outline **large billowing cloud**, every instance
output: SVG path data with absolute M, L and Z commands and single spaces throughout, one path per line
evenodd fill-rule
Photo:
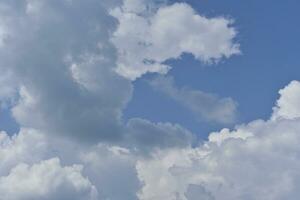
M 1 69 L 4 73 L 10 75 L 5 82 L 6 94 L 11 96 L 16 89 L 20 97 L 13 109 L 13 114 L 19 124 L 24 127 L 39 129 L 47 132 L 70 136 L 71 135 L 81 139 L 90 140 L 99 139 L 116 140 L 120 138 L 119 130 L 121 129 L 121 116 L 122 110 L 131 96 L 132 87 L 130 82 L 116 74 L 113 69 L 115 65 L 115 53 L 114 48 L 108 41 L 116 23 L 113 17 L 108 15 L 105 1 L 92 0 L 84 1 L 69 1 L 65 0 L 43 1 L 29 0 L 25 1 L 0 1 L 1 17 L 0 23 L 4 28 L 4 42 L 0 49 Z
M 22 128 L 16 135 L 10 136 L 4 132 L 0 132 L 0 199 L 11 200 L 37 199 L 48 200 L 52 199 L 117 200 L 179 200 L 237 200 L 241 199 L 272 200 L 288 199 L 295 200 L 299 198 L 300 176 L 299 170 L 300 164 L 300 111 L 299 106 L 300 82 L 294 81 L 280 91 L 280 96 L 269 121 L 258 120 L 244 125 L 237 126 L 234 130 L 225 129 L 210 134 L 208 141 L 197 142 L 192 133 L 180 125 L 167 123 L 153 123 L 145 119 L 136 118 L 124 123 L 122 113 L 133 92 L 133 85 L 130 81 L 148 72 L 166 73 L 169 68 L 163 61 L 180 57 L 181 53 L 191 53 L 198 59 L 209 63 L 239 52 L 238 45 L 233 42 L 236 32 L 231 25 L 232 21 L 224 18 L 207 18 L 197 14 L 188 4 L 180 3 L 169 5 L 164 2 L 135 0 L 115 1 L 85 0 L 15 0 L 13 1 L 0 1 L 0 96 L 1 106 L 11 107 L 14 117 Z M 198 109 L 199 115 L 208 116 L 208 120 L 230 118 L 235 105 L 231 99 L 221 99 L 192 90 L 182 90 L 167 82 L 168 89 L 164 91 L 191 110 L 195 110 L 193 102 L 207 97 L 214 104 L 213 108 L 224 108 L 215 115 L 209 115 L 214 112 Z M 181 93 L 189 99 L 178 98 Z
M 170 59 L 177 59 L 184 53 L 191 53 L 197 59 L 207 62 L 217 61 L 224 57 L 228 58 L 232 55 L 239 53 L 239 45 L 232 42 L 236 35 L 236 30 L 231 26 L 233 21 L 222 17 L 208 18 L 197 14 L 193 8 L 184 3 L 176 3 L 172 5 L 167 5 L 156 8 L 152 1 L 136 0 L 125 0 L 121 7 L 112 10 L 111 14 L 119 20 L 119 24 L 117 29 L 113 36 L 112 41 L 118 50 L 117 72 L 123 76 L 133 80 L 148 72 L 156 72 L 166 74 L 171 67 L 163 63 Z
M 40 1 L 34 0 L 20 1 L 0 1 L 1 16 L 0 23 L 1 34 L 0 63 L 1 76 L 0 81 L 1 85 L 0 100 L 2 105 L 11 104 L 14 118 L 23 127 L 36 129 L 46 133 L 59 135 L 83 141 L 93 142 L 101 140 L 116 143 L 121 143 L 128 138 L 132 141 L 138 142 L 152 133 L 146 131 L 156 128 L 156 141 L 167 146 L 177 145 L 178 141 L 183 140 L 182 145 L 192 137 L 186 135 L 187 131 L 181 131 L 183 135 L 176 133 L 172 136 L 180 139 L 166 140 L 174 131 L 160 131 L 161 127 L 148 123 L 143 123 L 149 127 L 142 131 L 137 132 L 130 127 L 132 123 L 125 124 L 122 119 L 122 112 L 132 95 L 133 86 L 130 80 L 140 76 L 147 72 L 159 72 L 156 67 L 161 68 L 163 61 L 172 58 L 177 58 L 184 52 L 193 53 L 196 58 L 207 62 L 229 56 L 239 52 L 237 44 L 232 41 L 236 34 L 235 29 L 231 26 L 231 21 L 220 17 L 208 19 L 199 15 L 188 5 L 183 3 L 170 5 L 162 1 L 124 0 L 126 1 L 100 1 L 96 0 L 78 1 L 59 0 L 50 1 L 46 0 Z M 129 71 L 134 70 L 134 77 L 128 76 L 120 71 L 124 65 Z M 135 22 L 135 18 L 143 23 L 149 24 L 145 27 L 131 27 L 140 24 Z M 227 115 L 227 107 L 220 112 L 211 115 Z M 177 23 L 165 23 L 169 21 L 174 21 Z M 137 31 L 135 34 L 129 31 Z M 131 136 L 136 135 L 136 139 Z
M 92 198 L 117 200 L 121 198 L 127 200 L 137 199 L 144 200 L 168 199 L 195 200 L 200 198 L 205 200 L 222 199 L 235 200 L 244 199 L 273 200 L 288 199 L 295 200 L 299 198 L 300 176 L 299 170 L 300 164 L 300 150 L 299 146 L 300 120 L 297 116 L 292 118 L 278 118 L 266 121 L 257 120 L 245 125 L 239 125 L 233 130 L 225 129 L 210 134 L 209 140 L 194 147 L 180 146 L 166 149 L 158 148 L 150 151 L 147 155 L 141 154 L 132 149 L 101 143 L 95 146 L 80 145 L 60 137 L 52 137 L 31 129 L 22 129 L 19 134 L 11 137 L 4 133 L 0 134 L 0 188 L 1 194 L 10 199 L 20 200 L 26 197 L 30 199 L 58 199 L 62 196 L 67 197 L 74 195 L 79 198 L 86 199 Z M 289 94 L 299 95 L 299 82 L 295 81 L 280 91 L 281 95 L 279 99 L 287 99 Z M 298 101 L 288 101 L 285 106 L 299 108 Z M 177 131 L 166 125 L 160 125 L 162 130 Z M 31 181 L 40 183 L 40 187 L 30 184 Z M 146 123 L 138 121 L 133 123 Z
M 293 118 L 278 118 L 266 121 L 260 120 L 254 121 L 248 124 L 238 126 L 232 131 L 224 129 L 219 132 L 211 133 L 208 141 L 196 148 L 185 148 L 159 151 L 154 153 L 152 159 L 139 160 L 137 166 L 138 175 L 144 184 L 142 189 L 139 193 L 139 198 L 144 200 L 157 199 L 178 199 L 191 200 L 199 198 L 206 199 L 226 200 L 251 199 L 263 200 L 298 199 L 300 194 L 298 189 L 300 186 L 300 174 L 298 169 L 300 166 L 300 150 L 299 146 L 300 142 L 300 121 L 299 117 L 294 117 L 300 114 L 297 110 L 299 103 L 296 99 L 299 94 L 300 85 L 298 81 L 293 81 L 290 85 L 280 91 L 281 96 L 278 102 L 284 102 L 284 107 L 294 108 Z M 276 103 L 280 105 L 283 103 Z
M 122 120 L 122 111 L 131 97 L 133 87 L 131 81 L 121 76 L 115 72 L 117 64 L 117 52 L 114 46 L 110 41 L 112 34 L 116 29 L 118 20 L 109 14 L 109 10 L 122 4 L 118 1 L 101 1 L 95 0 L 81 1 L 77 0 L 73 1 L 62 0 L 45 1 L 26 0 L 28 1 L 10 1 L 0 2 L 1 16 L 0 23 L 2 32 L 1 37 L 2 42 L 0 50 L 0 57 L 1 61 L 0 68 L 1 72 L 0 81 L 1 85 L 0 100 L 3 105 L 11 104 L 13 116 L 21 127 L 36 129 L 46 133 L 69 137 L 82 141 L 91 142 L 105 141 L 122 144 L 124 139 L 128 138 L 132 141 L 139 142 L 144 136 L 139 136 L 135 130 L 135 134 L 139 139 L 126 136 L 130 128 Z M 167 139 L 162 139 L 167 146 L 173 146 Z M 148 125 L 151 130 L 156 126 L 149 121 Z M 140 135 L 152 134 L 145 129 Z M 158 126 L 157 133 L 163 133 Z M 185 135 L 179 137 L 184 140 Z M 161 138 L 167 138 L 163 134 Z M 160 138 L 155 140 L 161 142 Z

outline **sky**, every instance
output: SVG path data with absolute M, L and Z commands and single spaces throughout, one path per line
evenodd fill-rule
M 254 1 L 243 2 L 243 4 L 238 4 L 234 1 L 221 2 L 212 0 L 208 1 L 196 1 L 190 0 L 185 2 L 193 6 L 193 8 L 203 15 L 212 17 L 221 16 L 231 17 L 234 21 L 234 26 L 239 33 L 235 39 L 241 44 L 242 55 L 233 57 L 211 66 L 197 61 L 189 54 L 183 55 L 183 58 L 175 61 L 169 61 L 174 66 L 169 74 L 176 78 L 176 83 L 180 86 L 187 86 L 225 96 L 230 96 L 238 102 L 239 123 L 246 123 L 258 118 L 267 119 L 270 115 L 274 99 L 278 97 L 277 90 L 289 83 L 290 80 L 299 79 L 298 66 L 298 57 L 297 52 L 299 51 L 297 43 L 300 28 L 296 26 L 299 13 L 297 9 L 299 2 L 295 1 L 282 2 Z M 147 75 L 135 82 L 135 88 L 133 96 L 124 113 L 126 119 L 139 116 L 156 121 L 169 121 L 182 124 L 205 138 L 209 132 L 223 127 L 222 125 L 214 124 L 195 120 L 186 110 L 182 109 L 177 114 L 178 105 L 166 97 L 158 94 L 149 87 L 145 80 L 147 80 Z M 10 116 L 9 110 L 2 111 L 0 127 L 10 133 L 14 133 L 18 130 L 18 126 Z M 145 96 L 149 99 L 148 103 L 144 102 Z M 229 127 L 233 127 L 232 123 Z
M 30 0 L 0 1 L 0 200 L 162 200 L 264 200 L 299 199 L 300 175 L 300 118 L 299 35 L 299 1 L 260 1 L 256 0 L 239 3 L 235 1 L 198 0 Z
M 299 80 L 299 61 L 298 57 L 299 47 L 298 43 L 300 28 L 296 25 L 300 15 L 297 9 L 300 6 L 298 1 L 290 1 L 286 2 L 278 1 L 248 1 L 241 3 L 236 3 L 236 1 L 219 1 L 209 0 L 193 1 L 191 0 L 186 2 L 193 6 L 196 10 L 206 16 L 226 16 L 234 19 L 234 25 L 238 32 L 236 39 L 241 45 L 242 55 L 234 56 L 215 65 L 210 66 L 194 60 L 192 56 L 184 54 L 183 58 L 177 61 L 171 61 L 175 67 L 168 73 L 176 78 L 176 83 L 180 86 L 186 86 L 205 91 L 214 93 L 224 97 L 231 97 L 238 102 L 239 123 L 246 123 L 259 118 L 264 119 L 268 119 L 270 115 L 274 101 L 278 96 L 278 88 L 282 88 L 292 80 Z M 223 125 L 210 124 L 203 122 L 196 122 L 184 109 L 177 113 L 178 106 L 169 100 L 154 93 L 148 86 L 143 79 L 136 81 L 134 97 L 127 107 L 126 113 L 128 117 L 135 116 L 142 116 L 155 121 L 170 121 L 183 124 L 204 137 L 211 131 L 221 128 Z M 145 105 L 144 97 L 153 100 Z

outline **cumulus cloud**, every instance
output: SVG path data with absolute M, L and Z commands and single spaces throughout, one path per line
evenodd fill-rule
M 273 107 L 273 112 L 272 117 L 273 119 L 280 118 L 291 119 L 300 117 L 300 107 L 298 102 L 300 102 L 300 82 L 298 81 L 292 81 L 291 83 L 284 88 L 279 91 L 280 97 L 277 102 L 275 107 Z
M 55 138 L 32 129 L 22 129 L 19 134 L 11 137 L 4 132 L 0 133 L 0 191 L 7 199 L 20 200 L 25 198 L 32 199 L 60 199 L 61 196 L 66 197 L 89 199 L 96 197 L 96 199 L 110 199 L 114 200 L 123 199 L 155 200 L 166 199 L 195 200 L 200 198 L 206 200 L 220 199 L 225 200 L 253 199 L 264 200 L 290 199 L 295 200 L 299 198 L 300 176 L 299 170 L 300 164 L 300 154 L 299 141 L 300 123 L 299 118 L 277 118 L 265 121 L 257 120 L 247 124 L 237 126 L 234 130 L 225 129 L 210 134 L 209 139 L 195 146 L 180 145 L 165 149 L 161 148 L 149 149 L 147 155 L 138 152 L 131 148 L 102 143 L 90 146 L 80 145 L 76 142 L 59 137 Z M 138 132 L 148 130 L 149 122 L 139 119 L 135 119 L 130 126 Z M 173 125 L 163 124 L 156 124 L 161 131 L 176 132 L 184 131 L 184 129 Z M 298 102 L 290 101 L 284 105 L 297 108 Z M 290 93 L 282 92 L 280 99 L 286 99 Z M 295 95 L 299 92 L 296 87 L 289 91 Z M 38 188 L 34 187 L 37 182 L 40 183 Z M 156 129 L 148 131 L 155 133 Z M 143 124 L 148 124 L 144 129 Z
M 7 133 L 3 132 L 0 133 L 0 176 L 5 175 L 9 172 L 11 168 L 15 166 L 19 163 L 25 163 L 32 164 L 41 160 L 46 159 L 49 151 L 52 151 L 47 147 L 49 147 L 44 135 L 40 134 L 36 130 L 31 130 L 21 129 L 18 134 L 10 137 Z
M 203 92 L 199 90 L 195 90 L 185 87 L 181 88 L 177 88 L 174 81 L 173 77 L 163 77 L 161 76 L 154 79 L 149 82 L 154 89 L 159 91 L 166 95 L 178 103 L 185 107 L 191 112 L 199 119 L 221 123 L 232 123 L 236 120 L 237 110 L 237 103 L 233 99 L 229 98 L 221 98 L 216 95 L 208 93 Z
M 115 65 L 115 49 L 108 41 L 111 33 L 114 29 L 116 22 L 107 12 L 108 7 L 112 6 L 110 2 L 93 0 L 84 1 L 41 1 L 30 0 L 26 1 L 0 1 L 1 15 L 0 25 L 5 29 L 5 39 L 0 49 L 0 57 L 1 61 L 0 70 L 9 73 L 1 88 L 8 88 L 0 93 L 5 92 L 6 98 L 10 98 L 13 91 L 19 91 L 16 96 L 20 97 L 13 109 L 13 115 L 22 127 L 33 128 L 48 132 L 91 141 L 100 139 L 114 141 L 120 139 L 121 120 L 122 110 L 131 97 L 132 87 L 131 82 L 116 74 L 113 69 Z
M 231 26 L 234 21 L 221 17 L 209 18 L 199 15 L 192 7 L 185 3 L 177 3 L 170 5 L 165 5 L 157 8 L 150 3 L 144 3 L 147 1 L 137 0 L 125 0 L 122 6 L 111 11 L 111 15 L 117 18 L 119 22 L 118 28 L 113 35 L 112 40 L 118 51 L 117 72 L 127 78 L 134 80 L 139 77 L 148 72 L 155 72 L 163 74 L 167 73 L 171 67 L 163 63 L 170 59 L 177 59 L 184 53 L 192 53 L 196 59 L 208 62 L 217 61 L 224 57 L 228 58 L 232 55 L 239 53 L 239 45 L 233 42 L 236 35 L 236 30 Z
M 191 149 L 180 149 L 169 151 L 165 151 L 155 154 L 155 159 L 138 162 L 138 170 L 140 179 L 143 180 L 144 186 L 139 195 L 140 199 L 177 199 L 192 199 L 197 197 L 187 196 L 186 194 L 190 185 L 196 185 L 199 187 L 193 194 L 201 193 L 209 196 L 213 199 L 298 199 L 299 193 L 297 189 L 299 186 L 299 173 L 297 169 L 299 166 L 299 125 L 299 121 L 291 121 L 269 122 L 258 121 L 241 128 L 250 132 L 255 135 L 246 139 L 233 137 L 225 139 L 220 146 L 213 141 L 209 141 L 203 146 Z M 237 131 L 241 131 L 238 127 Z
M 204 62 L 212 62 L 239 52 L 238 45 L 233 42 L 236 32 L 231 25 L 233 21 L 222 18 L 208 18 L 198 15 L 191 7 L 184 3 L 168 4 L 136 0 L 117 1 L 77 0 L 44 0 L 0 1 L 0 80 L 1 84 L 0 101 L 11 103 L 13 115 L 21 127 L 20 133 L 10 137 L 4 132 L 0 132 L 0 198 L 7 200 L 61 199 L 162 200 L 195 200 L 200 198 L 204 200 L 220 199 L 225 200 L 254 199 L 261 200 L 298 199 L 300 183 L 300 151 L 299 144 L 300 138 L 299 82 L 294 81 L 280 91 L 280 97 L 275 106 L 271 119 L 266 121 L 257 120 L 248 124 L 236 126 L 234 130 L 225 129 L 210 134 L 208 140 L 196 145 L 192 133 L 179 125 L 167 123 L 153 123 L 144 119 L 137 118 L 124 122 L 122 118 L 122 111 L 131 97 L 133 89 L 131 81 L 147 72 L 166 73 L 170 67 L 163 64 L 168 59 L 179 58 L 182 53 L 190 53 Z M 161 90 L 188 108 L 210 119 L 221 121 L 225 118 L 231 118 L 235 105 L 231 99 L 224 99 L 195 90 L 175 87 L 171 79 L 165 78 L 152 83 L 159 84 Z M 209 102 L 204 109 L 197 101 Z M 88 145 L 82 141 L 86 140 L 94 142 Z
M 298 199 L 299 195 L 298 189 L 300 185 L 299 160 L 300 151 L 299 144 L 300 139 L 299 136 L 300 129 L 299 122 L 299 118 L 278 118 L 266 121 L 257 120 L 245 125 L 237 126 L 232 132 L 225 128 L 219 132 L 211 133 L 208 141 L 196 148 L 185 148 L 154 152 L 152 159 L 139 160 L 137 166 L 138 175 L 140 179 L 144 184 L 142 189 L 139 193 L 139 198 L 144 200 L 157 199 L 181 199 L 188 200 L 195 199 L 202 195 L 204 199 L 221 199 L 225 200 L 252 199 L 264 200 L 267 199 L 273 200 L 280 199 Z M 282 102 L 282 99 L 288 99 L 291 101 L 284 101 L 286 107 L 298 107 L 298 102 L 290 99 L 291 95 L 296 98 L 299 93 L 298 86 L 298 81 L 294 81 L 284 89 L 280 91 L 281 96 L 278 102 Z M 294 117 L 299 114 L 296 110 L 293 114 Z
M 132 82 L 116 73 L 118 62 L 118 46 L 113 42 L 118 30 L 118 20 L 108 12 L 113 9 L 116 13 L 121 5 L 122 1 L 103 1 L 93 0 L 81 1 L 77 0 L 73 1 L 64 0 L 44 1 L 29 0 L 25 1 L 0 1 L 0 21 L 2 45 L 0 49 L 1 69 L 0 84 L 0 100 L 2 105 L 7 104 L 12 106 L 12 113 L 17 122 L 23 128 L 35 129 L 47 134 L 58 135 L 87 142 L 96 143 L 100 141 L 115 143 L 126 143 L 127 138 L 132 142 L 139 142 L 143 138 L 147 138 L 146 133 L 151 136 L 150 132 L 144 131 L 138 134 L 130 128 L 130 123 L 123 122 L 122 113 L 132 95 L 133 87 Z M 148 130 L 157 128 L 155 141 L 167 146 L 173 146 L 185 143 L 185 136 L 187 131 L 181 131 L 184 135 L 176 139 L 165 139 L 173 134 L 162 131 L 160 125 L 156 126 L 150 122 Z M 137 0 L 125 1 L 123 6 L 125 10 L 141 12 L 146 5 L 149 14 L 158 9 L 162 2 L 151 1 L 151 9 L 146 2 Z M 140 139 L 126 136 L 131 132 Z M 176 132 L 172 137 L 178 136 L 180 132 Z M 165 134 L 159 139 L 159 134 Z
M 22 129 L 17 135 L 9 136 L 3 131 L 0 135 L 0 189 L 1 195 L 0 199 L 11 200 L 36 199 L 80 199 L 84 200 L 97 199 L 109 199 L 116 200 L 120 199 L 129 200 L 137 199 L 136 193 L 139 189 L 141 184 L 136 175 L 135 165 L 138 155 L 130 152 L 130 150 L 117 146 L 103 144 L 89 146 L 59 137 L 49 137 L 41 132 L 30 129 Z
M 37 164 L 30 166 L 26 164 L 19 164 L 11 170 L 7 176 L 0 177 L 0 187 L 1 199 L 12 200 L 51 200 L 55 199 L 60 200 L 72 199 L 77 200 L 97 200 L 97 191 L 88 179 L 84 178 L 81 173 L 82 169 L 82 166 L 77 165 L 62 167 L 58 158 L 54 158 L 52 159 L 43 161 Z

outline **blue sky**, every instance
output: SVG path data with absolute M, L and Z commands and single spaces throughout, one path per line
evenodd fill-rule
M 231 97 L 238 102 L 238 123 L 246 123 L 258 118 L 267 119 L 271 114 L 274 101 L 278 96 L 278 89 L 284 87 L 292 80 L 300 78 L 300 65 L 299 56 L 300 48 L 299 43 L 300 27 L 297 25 L 300 18 L 300 14 L 298 10 L 300 2 L 295 0 L 287 1 L 262 1 L 256 0 L 239 3 L 233 0 L 224 1 L 210 0 L 190 0 L 184 1 L 190 4 L 200 13 L 210 17 L 223 16 L 233 18 L 235 21 L 234 25 L 237 29 L 239 33 L 236 39 L 241 45 L 242 55 L 238 55 L 222 61 L 214 65 L 206 65 L 192 58 L 193 56 L 185 54 L 180 60 L 170 61 L 174 67 L 172 69 L 169 74 L 175 78 L 177 86 L 186 86 L 205 91 L 214 93 L 224 97 Z M 215 123 L 200 122 L 194 119 L 188 111 L 166 96 L 158 94 L 148 85 L 146 80 L 151 76 L 145 76 L 135 82 L 135 89 L 133 98 L 125 112 L 125 117 L 135 117 L 140 116 L 155 121 L 169 121 L 182 124 L 205 138 L 210 131 L 219 129 L 223 126 Z

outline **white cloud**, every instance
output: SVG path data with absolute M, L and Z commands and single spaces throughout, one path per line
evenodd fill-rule
M 80 144 L 60 137 L 50 137 L 38 131 L 30 129 L 23 129 L 20 133 L 14 136 L 10 137 L 3 131 L 0 135 L 0 191 L 1 195 L 0 200 L 4 196 L 6 200 L 60 199 L 80 199 L 84 200 L 93 199 L 105 199 L 118 200 L 121 198 L 125 200 L 131 200 L 136 199 L 136 192 L 140 187 L 140 183 L 136 175 L 135 164 L 137 157 L 128 150 L 118 146 L 103 144 L 89 146 Z M 93 197 L 97 192 L 98 198 Z
M 7 199 L 17 200 L 26 198 L 31 199 L 58 199 L 64 195 L 77 195 L 78 198 L 89 199 L 93 191 L 98 191 L 98 199 L 127 200 L 137 199 L 144 200 L 176 199 L 185 200 L 208 199 L 236 200 L 243 199 L 272 200 L 288 199 L 295 200 L 299 198 L 300 176 L 299 170 L 300 164 L 300 150 L 299 146 L 300 136 L 299 118 L 279 118 L 266 121 L 257 120 L 245 125 L 238 126 L 232 131 L 225 129 L 210 134 L 209 140 L 197 146 L 178 145 L 165 149 L 160 147 L 147 149 L 148 154 L 142 154 L 133 148 L 103 143 L 91 146 L 82 145 L 60 137 L 55 138 L 31 129 L 22 129 L 18 135 L 9 138 L 5 133 L 0 133 L 0 193 L 7 195 Z M 138 134 L 144 131 L 156 134 L 156 130 L 167 131 L 171 140 L 177 132 L 185 132 L 183 128 L 168 124 L 155 124 L 139 119 L 135 119 L 130 126 Z M 289 101 L 286 106 L 292 107 L 297 105 L 297 101 Z M 289 93 L 283 92 L 281 98 L 286 98 Z M 40 187 L 36 188 L 34 180 L 39 183 Z M 80 169 L 74 164 L 80 165 L 84 168 Z M 16 186 L 12 194 L 12 185 Z M 61 163 L 56 159 L 51 158 L 58 157 Z M 295 89 L 294 94 L 300 92 Z M 67 189 L 56 189 L 66 187 Z M 42 179 L 38 177 L 48 177 Z M 32 180 L 34 184 L 29 184 Z
M 96 143 L 103 141 L 115 143 L 125 143 L 124 139 L 130 138 L 131 142 L 144 142 L 132 137 L 123 136 L 128 132 L 126 124 L 122 119 L 123 110 L 132 96 L 133 86 L 131 82 L 115 72 L 117 56 L 116 50 L 109 40 L 117 25 L 116 19 L 107 13 L 110 8 L 121 5 L 120 1 L 107 1 L 89 0 L 85 1 L 75 0 L 71 1 L 67 0 L 41 1 L 30 0 L 13 2 L 9 1 L 0 2 L 0 9 L 4 9 L 0 14 L 0 23 L 5 24 L 5 30 L 8 39 L 0 49 L 0 71 L 7 72 L 0 75 L 1 90 L 0 95 L 0 102 L 8 101 L 14 99 L 12 111 L 13 116 L 22 128 L 35 129 L 51 135 L 58 135 L 85 142 Z M 138 10 L 146 4 L 132 0 L 128 10 Z M 161 138 L 171 134 L 159 130 L 157 126 L 157 133 L 165 134 Z M 173 146 L 168 140 L 164 139 L 164 143 Z M 150 123 L 151 129 L 156 127 Z M 177 138 L 169 141 L 179 141 Z M 140 145 L 131 143 L 127 146 L 134 145 Z M 179 136 L 181 140 L 185 136 Z M 162 141 L 156 138 L 156 142 Z
M 196 197 L 186 195 L 190 185 L 196 185 L 199 187 L 198 192 L 194 191 L 195 194 L 201 193 L 209 196 L 213 199 L 233 200 L 244 199 L 272 200 L 281 199 L 297 199 L 300 194 L 297 189 L 300 185 L 300 174 L 298 169 L 300 162 L 298 158 L 300 154 L 299 143 L 299 121 L 283 121 L 279 122 L 257 122 L 246 126 L 245 129 L 255 135 L 246 139 L 240 138 L 227 138 L 220 146 L 211 141 L 200 147 L 191 149 L 179 149 L 166 151 L 162 151 L 154 155 L 154 159 L 139 161 L 137 169 L 140 179 L 145 185 L 139 194 L 139 198 L 143 200 L 154 199 L 192 199 Z
M 245 125 L 238 126 L 232 131 L 226 129 L 210 134 L 209 140 L 194 147 L 192 134 L 181 126 L 168 123 L 153 123 L 143 119 L 131 119 L 126 125 L 122 120 L 122 111 L 131 97 L 133 83 L 115 73 L 117 63 L 120 74 L 121 64 L 125 66 L 123 76 L 133 79 L 149 71 L 165 73 L 170 66 L 163 66 L 164 61 L 171 58 L 178 58 L 184 52 L 191 53 L 198 59 L 209 62 L 238 53 L 238 46 L 232 42 L 236 34 L 235 29 L 230 26 L 232 21 L 222 18 L 207 18 L 197 15 L 193 9 L 186 4 L 166 5 L 158 9 L 155 5 L 145 7 L 136 0 L 128 0 L 122 9 L 119 1 L 77 0 L 65 0 L 41 1 L 31 0 L 29 1 L 0 1 L 0 26 L 5 34 L 5 40 L 0 46 L 1 73 L 1 88 L 10 88 L 1 92 L 1 100 L 19 97 L 12 91 L 19 91 L 20 97 L 13 109 L 14 115 L 21 126 L 21 130 L 17 135 L 10 137 L 4 132 L 0 132 L 0 198 L 7 200 L 64 199 L 159 200 L 163 199 L 172 200 L 218 199 L 227 200 L 252 199 L 261 200 L 298 199 L 300 183 L 300 155 L 299 82 L 295 81 L 282 90 L 271 120 L 267 121 L 258 120 Z M 113 39 L 119 53 L 109 41 L 117 25 L 115 19 L 107 13 L 107 9 L 115 6 L 120 7 L 112 12 L 121 22 Z M 197 91 L 185 89 L 183 94 L 196 101 L 199 95 Z M 215 102 L 219 103 L 219 98 L 208 96 Z M 94 145 L 87 145 L 84 140 L 92 141 Z M 126 44 L 129 48 L 124 51 Z M 124 53 L 120 58 L 120 51 Z
M 236 120 L 237 110 L 237 103 L 233 99 L 229 98 L 221 98 L 216 95 L 208 93 L 203 92 L 199 90 L 195 90 L 185 87 L 181 88 L 177 88 L 174 81 L 173 77 L 158 77 L 150 81 L 150 85 L 156 90 L 161 92 L 180 104 L 185 107 L 191 112 L 193 113 L 198 120 L 203 120 L 216 122 L 221 123 L 232 123 Z
M 139 160 L 137 166 L 138 175 L 144 185 L 138 195 L 141 200 L 168 199 L 176 199 L 191 200 L 203 195 L 203 199 L 230 200 L 246 199 L 269 200 L 292 199 L 298 199 L 300 194 L 298 189 L 300 186 L 300 174 L 298 169 L 300 165 L 300 150 L 299 146 L 300 120 L 292 115 L 292 117 L 276 118 L 268 121 L 258 120 L 245 125 L 237 126 L 233 132 L 223 128 L 219 133 L 215 132 L 210 134 L 208 141 L 195 148 L 172 149 L 159 151 L 153 154 L 153 158 L 149 159 Z M 277 103 L 283 108 L 296 108 L 299 102 L 294 98 L 299 95 L 300 91 L 297 86 L 298 82 L 294 81 L 284 89 L 280 91 L 281 96 Z
M 0 132 L 0 176 L 4 175 L 8 173 L 12 167 L 16 166 L 19 162 L 24 162 L 32 164 L 46 158 L 46 156 L 50 150 L 48 147 L 47 141 L 44 136 L 40 134 L 36 131 L 32 130 L 21 129 L 17 135 L 10 137 L 4 132 Z
M 275 119 L 279 118 L 292 119 L 300 117 L 300 82 L 298 81 L 292 81 L 291 83 L 284 88 L 279 91 L 280 97 L 277 102 L 275 107 L 273 109 L 273 113 L 272 118 Z
M 60 200 L 72 199 L 77 200 L 97 200 L 97 191 L 88 179 L 84 178 L 81 173 L 82 169 L 82 166 L 77 165 L 62 167 L 58 158 L 54 158 L 52 159 L 43 161 L 37 164 L 30 166 L 26 164 L 19 164 L 11 170 L 7 176 L 0 177 L 0 187 L 1 199 L 10 200 L 51 200 L 55 199 Z
M 155 72 L 163 74 L 167 73 L 171 67 L 163 63 L 170 59 L 177 59 L 184 53 L 192 53 L 196 59 L 201 60 L 207 63 L 219 60 L 224 57 L 228 58 L 232 55 L 239 53 L 239 45 L 233 42 L 236 35 L 236 31 L 232 26 L 233 21 L 222 17 L 209 18 L 199 15 L 188 4 L 182 3 L 176 3 L 172 5 L 166 5 L 156 9 L 151 3 L 144 5 L 142 0 L 129 0 L 124 2 L 123 6 L 112 10 L 111 14 L 119 20 L 119 26 L 113 36 L 112 41 L 117 48 L 118 52 L 118 65 L 117 72 L 127 78 L 134 80 L 139 77 L 148 72 Z

